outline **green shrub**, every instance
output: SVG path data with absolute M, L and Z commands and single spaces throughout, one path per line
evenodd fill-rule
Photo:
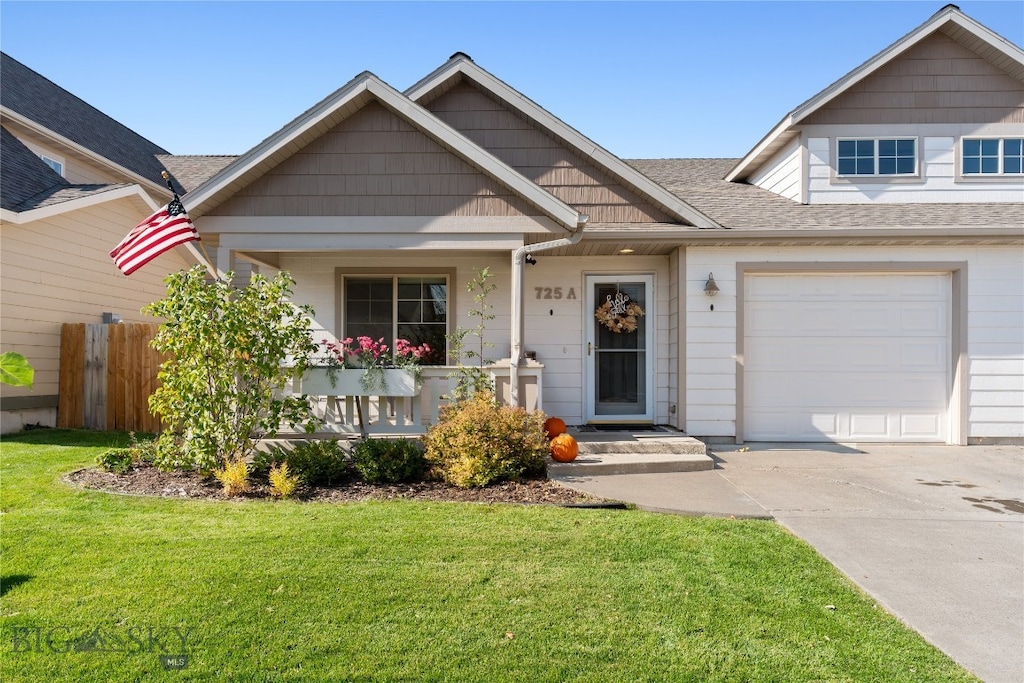
M 110 448 L 104 451 L 97 456 L 96 462 L 105 471 L 123 475 L 129 471 L 133 463 L 133 459 L 132 448 Z
M 248 492 L 251 488 L 247 464 L 242 459 L 235 459 L 231 460 L 226 460 L 221 468 L 214 470 L 213 474 L 222 484 L 225 495 L 232 497 Z
M 529 413 L 524 409 L 497 405 L 493 393 L 479 392 L 471 398 L 443 408 L 438 423 L 431 427 L 424 438 L 426 458 L 435 472 L 446 481 L 461 488 L 482 487 L 496 482 L 517 479 L 523 475 L 543 474 L 548 444 L 543 427 L 545 416 L 541 411 Z
M 284 462 L 279 465 L 276 464 L 271 467 L 268 476 L 271 494 L 276 497 L 284 499 L 288 498 L 294 493 L 298 486 L 299 482 L 299 477 L 290 472 L 287 462 Z
M 373 483 L 396 483 L 420 479 L 424 474 L 427 463 L 419 446 L 413 441 L 402 439 L 395 440 L 383 439 L 366 439 L 357 444 L 352 451 L 352 461 L 355 468 L 366 482 Z
M 280 447 L 274 449 L 270 456 L 273 463 L 287 463 L 289 469 L 305 486 L 331 486 L 342 482 L 348 477 L 349 465 L 345 451 L 336 439 L 330 440 L 310 440 L 301 442 L 290 451 Z

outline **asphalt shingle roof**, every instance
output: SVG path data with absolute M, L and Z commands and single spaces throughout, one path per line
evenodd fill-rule
M 5 128 L 0 127 L 0 206 L 5 209 L 14 210 L 34 196 L 66 186 L 66 181 L 55 171 L 30 150 L 14 135 Z
M 224 155 L 157 155 L 158 159 L 178 182 L 186 192 L 191 191 L 235 160 L 238 156 Z
M 721 178 L 737 163 L 737 159 L 640 159 L 627 161 L 634 167 L 725 227 L 745 229 L 778 229 L 901 228 L 937 226 L 966 226 L 977 225 L 1007 227 L 1024 227 L 1024 201 L 1017 203 L 911 203 L 889 204 L 801 204 L 752 185 L 726 181 Z
M 3 106 L 149 180 L 163 184 L 160 174 L 163 168 L 156 156 L 168 152 L 4 53 L 0 53 L 0 80 L 4 86 L 0 90 L 0 102 Z

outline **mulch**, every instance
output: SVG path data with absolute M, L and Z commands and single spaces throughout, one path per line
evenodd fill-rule
M 563 486 L 547 479 L 531 479 L 472 489 L 461 489 L 436 481 L 388 485 L 376 485 L 354 480 L 330 487 L 301 488 L 293 497 L 304 501 L 347 503 L 368 501 L 409 500 L 443 502 L 459 502 L 560 505 L 572 506 L 605 503 L 602 499 Z M 65 481 L 79 488 L 121 494 L 184 499 L 227 500 L 218 481 L 194 473 L 162 471 L 148 464 L 134 466 L 127 474 L 121 475 L 94 468 L 78 470 L 66 476 Z M 256 480 L 251 492 L 235 499 L 270 499 L 269 486 Z

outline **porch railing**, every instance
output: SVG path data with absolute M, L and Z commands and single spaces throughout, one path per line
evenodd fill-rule
M 416 396 L 362 395 L 310 395 L 309 400 L 320 425 L 318 431 L 312 435 L 281 432 L 280 437 L 368 436 L 373 435 L 417 436 L 425 433 L 428 427 L 437 422 L 442 407 L 448 403 L 447 397 L 454 381 L 447 377 L 458 369 L 454 366 L 425 366 L 422 370 L 422 381 L 419 392 Z M 531 411 L 542 407 L 542 377 L 543 365 L 535 361 L 527 361 L 520 369 L 520 397 L 523 407 Z M 511 401 L 510 382 L 510 370 L 508 361 L 501 361 L 485 368 L 494 383 L 499 401 L 507 404 Z

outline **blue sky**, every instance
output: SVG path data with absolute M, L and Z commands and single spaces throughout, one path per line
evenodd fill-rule
M 613 153 L 625 158 L 743 156 L 784 114 L 924 21 L 943 6 L 944 2 L 446 2 L 27 2 L 0 0 L 0 49 L 175 154 L 240 154 L 366 69 L 402 91 L 459 51 Z M 961 10 L 1018 45 L 1024 44 L 1024 2 L 964 2 Z

